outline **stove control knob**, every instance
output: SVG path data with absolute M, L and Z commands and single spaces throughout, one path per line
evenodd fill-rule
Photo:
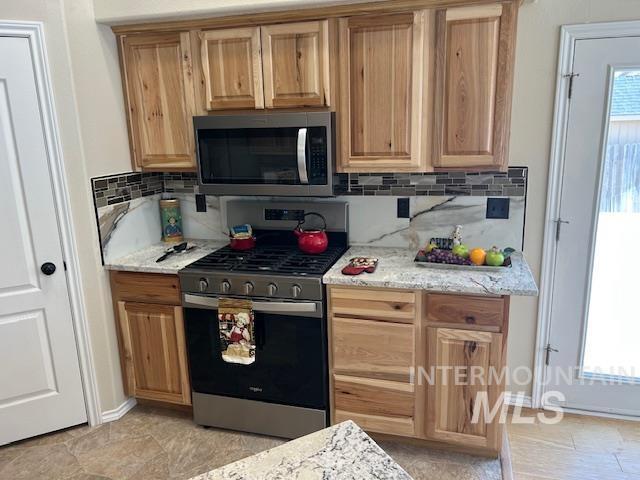
M 208 288 L 209 285 L 207 280 L 205 278 L 201 278 L 199 281 L 199 290 L 202 292 L 206 292 Z
M 269 296 L 275 296 L 277 292 L 278 288 L 276 284 L 272 283 L 269 283 L 267 286 L 267 292 Z
M 253 292 L 254 288 L 254 287 L 253 283 L 249 282 L 246 282 L 244 285 L 244 293 L 245 295 L 249 295 Z
M 291 289 L 291 294 L 293 298 L 297 298 L 300 296 L 301 290 L 301 286 L 297 284 L 294 284 Z
M 223 293 L 229 293 L 231 289 L 231 285 L 229 281 L 225 280 L 221 282 L 220 287 L 220 291 Z

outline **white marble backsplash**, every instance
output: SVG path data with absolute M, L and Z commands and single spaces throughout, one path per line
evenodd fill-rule
M 431 237 L 450 237 L 455 225 L 462 225 L 463 241 L 470 247 L 478 246 L 487 248 L 495 245 L 501 248 L 510 247 L 522 250 L 525 210 L 525 197 L 510 197 L 509 219 L 486 219 L 486 198 L 467 196 L 410 196 L 410 219 L 396 218 L 397 198 L 373 197 L 342 197 L 348 199 L 350 206 L 350 244 L 357 245 L 415 248 L 425 245 Z
M 423 245 L 432 237 L 448 237 L 457 223 L 463 226 L 463 240 L 470 247 L 511 247 L 522 251 L 525 213 L 525 197 L 510 197 L 509 219 L 485 219 L 487 197 L 463 196 L 410 196 L 410 218 L 397 218 L 397 197 L 367 196 L 340 196 L 332 199 L 322 199 L 322 201 L 345 201 L 349 203 L 349 226 L 350 244 L 358 245 L 409 248 L 416 249 Z M 161 195 L 154 195 L 100 208 L 98 212 L 104 261 L 108 263 L 159 241 L 161 235 L 158 202 Z M 223 197 L 207 196 L 207 212 L 196 212 L 194 194 L 172 194 L 171 198 L 180 198 L 185 238 L 225 241 L 226 221 L 226 202 L 239 197 Z M 272 198 L 254 197 L 258 201 L 268 202 Z M 306 198 L 297 200 L 310 201 Z
M 183 222 L 183 231 L 186 238 L 214 240 L 225 240 L 228 238 L 223 231 L 226 222 L 223 218 L 223 213 L 220 206 L 222 197 L 210 196 L 206 196 L 207 212 L 196 212 L 195 194 L 172 194 L 170 198 L 176 198 L 180 200 L 181 211 Z
M 97 212 L 103 257 L 105 263 L 121 257 L 159 241 L 161 236 L 159 205 L 160 194 L 134 199 L 130 201 L 98 208 Z

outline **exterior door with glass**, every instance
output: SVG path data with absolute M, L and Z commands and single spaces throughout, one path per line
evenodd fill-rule
M 573 62 L 573 79 L 566 134 L 566 147 L 561 185 L 560 216 L 557 223 L 555 269 L 551 308 L 551 323 L 547 359 L 545 392 L 559 391 L 565 398 L 547 404 L 597 412 L 640 415 L 640 309 L 638 305 L 640 260 L 640 37 L 576 39 Z

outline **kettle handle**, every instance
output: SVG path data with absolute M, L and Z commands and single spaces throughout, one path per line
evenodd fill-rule
M 306 217 L 310 215 L 314 215 L 320 218 L 323 222 L 323 226 L 322 230 L 325 231 L 327 227 L 327 225 L 326 220 L 324 216 L 316 212 L 309 212 L 304 215 L 303 219 L 299 220 L 297 225 L 295 229 L 300 230 L 300 227 L 305 223 L 306 219 Z

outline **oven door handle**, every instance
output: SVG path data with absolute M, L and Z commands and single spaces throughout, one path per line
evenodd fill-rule
M 317 304 L 314 302 L 261 302 L 253 302 L 252 307 L 254 311 L 268 313 L 312 313 L 317 312 Z M 207 297 L 198 295 L 184 294 L 183 297 L 185 307 L 202 307 L 210 309 L 217 309 L 219 304 L 219 299 L 214 297 Z
M 307 149 L 307 128 L 301 128 L 298 130 L 297 141 L 297 164 L 300 181 L 303 184 L 308 184 L 307 161 L 306 163 L 307 157 L 306 153 Z

